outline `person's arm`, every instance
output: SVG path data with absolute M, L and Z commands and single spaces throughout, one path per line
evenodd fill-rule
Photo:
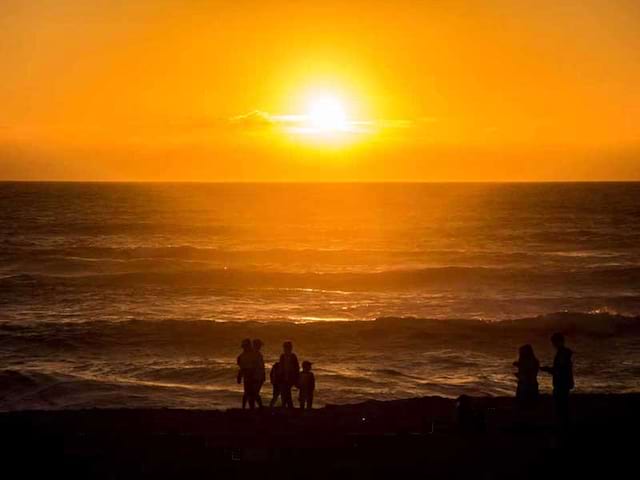
M 311 392 L 314 392 L 315 390 L 315 376 L 312 372 L 311 375 L 310 388 Z
M 300 369 L 300 367 L 298 359 L 296 355 L 294 353 L 292 356 L 292 359 L 294 367 L 294 371 L 299 373 Z
M 300 364 L 299 366 L 298 357 L 294 354 L 292 354 L 292 355 L 293 375 L 294 385 L 299 388 Z
M 266 377 L 266 373 L 264 361 L 262 354 L 258 354 L 257 363 L 257 375 L 260 381 L 264 382 Z

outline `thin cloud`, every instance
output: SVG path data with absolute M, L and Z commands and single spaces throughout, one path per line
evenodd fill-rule
M 317 133 L 317 129 L 311 125 L 308 116 L 291 114 L 274 114 L 260 110 L 254 110 L 247 113 L 230 117 L 226 123 L 230 128 L 251 132 L 270 130 L 276 129 L 295 134 Z M 353 134 L 366 134 L 399 131 L 406 131 L 431 125 L 439 121 L 434 117 L 423 117 L 415 119 L 388 119 L 354 120 L 347 121 L 342 133 Z
M 248 113 L 232 117 L 228 120 L 230 125 L 243 128 L 253 129 L 272 128 L 276 122 L 273 117 L 268 113 L 260 110 L 255 110 Z

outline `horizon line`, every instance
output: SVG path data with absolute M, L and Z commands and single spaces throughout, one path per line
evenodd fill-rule
M 0 184 L 7 183 L 44 183 L 77 184 L 85 183 L 102 184 L 249 184 L 356 184 L 571 184 L 618 183 L 640 183 L 640 179 L 613 180 L 609 179 L 599 180 L 77 180 L 73 179 L 67 180 L 58 180 L 44 179 L 40 180 L 30 179 L 0 179 Z

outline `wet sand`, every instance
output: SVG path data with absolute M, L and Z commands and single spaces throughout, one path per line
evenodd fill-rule
M 417 475 L 421 478 L 577 478 L 581 476 L 611 478 L 624 475 L 625 469 L 637 467 L 636 450 L 639 421 L 640 394 L 622 395 L 573 395 L 572 400 L 572 428 L 567 432 L 559 432 L 554 426 L 550 397 L 543 397 L 537 410 L 523 414 L 517 410 L 512 398 L 474 398 L 474 406 L 485 419 L 479 427 L 470 431 L 462 429 L 455 423 L 455 401 L 439 397 L 428 397 L 385 402 L 373 401 L 352 405 L 329 406 L 311 411 L 271 411 L 146 409 L 30 411 L 0 413 L 3 468 L 19 473 L 21 478 L 60 477 L 65 478 L 242 478 L 263 476 L 285 478 L 392 478 L 398 475 Z

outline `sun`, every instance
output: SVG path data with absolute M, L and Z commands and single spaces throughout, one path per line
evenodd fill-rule
M 311 127 L 320 132 L 335 132 L 347 130 L 347 115 L 341 103 L 336 97 L 327 96 L 315 98 L 310 102 L 307 118 Z

